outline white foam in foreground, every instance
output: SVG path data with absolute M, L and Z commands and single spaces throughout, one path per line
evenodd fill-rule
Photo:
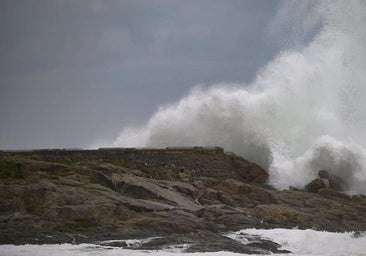
M 282 245 L 282 249 L 286 249 L 290 251 L 295 255 L 331 255 L 335 256 L 348 255 L 366 255 L 366 233 L 357 238 L 353 237 L 353 233 L 338 233 L 318 231 L 308 229 L 308 230 L 271 229 L 267 230 L 247 229 L 235 233 L 229 236 L 230 238 L 239 239 L 239 234 L 244 233 L 253 235 L 257 235 Z
M 246 233 L 252 235 L 258 235 L 262 237 L 278 243 L 282 245 L 282 249 L 287 249 L 294 253 L 289 255 L 320 255 L 324 256 L 359 255 L 366 255 L 366 234 L 357 238 L 353 237 L 352 233 L 339 233 L 323 232 L 311 230 L 300 230 L 278 229 L 267 230 L 247 229 L 228 235 L 231 238 L 240 240 L 240 233 Z M 99 255 L 108 256 L 124 255 L 133 256 L 154 256 L 158 255 L 167 256 L 191 255 L 218 256 L 234 256 L 239 254 L 226 252 L 206 253 L 195 253 L 185 254 L 181 252 L 175 252 L 170 249 L 169 251 L 140 251 L 87 244 L 74 245 L 68 244 L 62 244 L 58 245 L 24 245 L 20 246 L 10 245 L 0 245 L 0 256 L 21 256 L 26 255 L 33 256 L 46 256 L 50 255 L 57 256 L 95 256 Z M 241 242 L 246 243 L 245 238 Z

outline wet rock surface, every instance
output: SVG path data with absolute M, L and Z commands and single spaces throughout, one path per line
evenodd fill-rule
M 189 252 L 214 251 L 229 251 L 243 253 L 284 253 L 278 245 L 272 242 L 242 234 L 248 242 L 244 244 L 226 236 L 226 232 L 249 228 L 310 228 L 331 231 L 366 231 L 366 196 L 349 196 L 336 191 L 330 187 L 320 186 L 310 192 L 298 190 L 284 191 L 276 190 L 265 184 L 268 178 L 267 172 L 260 167 L 234 155 L 226 154 L 219 150 L 151 150 L 127 152 L 109 155 L 105 151 L 94 156 L 83 157 L 83 153 L 73 154 L 45 154 L 1 153 L 0 164 L 0 244 L 51 243 L 78 243 L 156 237 L 135 247 L 141 249 L 158 249 L 186 245 L 182 250 Z M 115 241 L 105 245 L 129 247 L 128 243 Z
M 344 181 L 339 177 L 335 175 L 330 174 L 325 170 L 321 170 L 317 173 L 319 177 L 313 180 L 308 184 L 305 186 L 304 190 L 308 192 L 317 193 L 321 189 L 325 188 L 329 188 L 335 191 L 341 192 L 345 191 L 347 186 L 346 185 Z

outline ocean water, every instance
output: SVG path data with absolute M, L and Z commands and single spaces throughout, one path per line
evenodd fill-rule
M 113 144 L 102 146 L 135 147 L 143 146 L 154 147 L 179 146 L 220 146 L 262 166 L 270 172 L 270 184 L 281 189 L 291 186 L 302 187 L 317 176 L 318 170 L 325 169 L 343 179 L 350 194 L 366 194 L 366 28 L 366 2 L 361 0 L 334 0 L 310 1 L 285 1 L 274 22 L 276 29 L 285 31 L 291 26 L 290 34 L 282 33 L 290 43 L 271 61 L 257 72 L 256 80 L 249 84 L 240 84 L 224 83 L 208 86 L 197 86 L 187 95 L 175 103 L 162 107 L 141 127 L 125 127 Z M 296 43 L 297 35 L 307 35 L 310 39 Z
M 282 254 L 285 255 L 305 255 L 340 256 L 346 255 L 350 256 L 357 255 L 366 255 L 366 234 L 362 234 L 356 239 L 352 233 L 334 233 L 309 230 L 300 230 L 278 229 L 266 230 L 249 229 L 229 234 L 227 236 L 238 240 L 246 244 L 246 239 L 241 238 L 240 233 L 244 233 L 252 235 L 258 235 L 278 243 L 285 249 L 290 250 L 293 254 Z M 19 246 L 11 245 L 0 245 L 0 256 L 47 256 L 51 255 L 56 256 L 95 256 L 99 255 L 108 256 L 126 255 L 131 256 L 181 256 L 185 255 L 194 256 L 198 255 L 207 256 L 226 256 L 245 255 L 228 252 L 223 252 L 191 253 L 187 254 L 182 252 L 179 248 L 172 248 L 161 251 L 142 251 L 89 244 L 71 245 L 73 244 L 60 244 L 56 245 L 23 245 Z

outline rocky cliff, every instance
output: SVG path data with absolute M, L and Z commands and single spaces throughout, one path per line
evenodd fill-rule
M 300 191 L 278 191 L 267 185 L 268 173 L 259 166 L 234 155 L 225 153 L 221 148 L 169 148 L 167 149 L 111 149 L 89 150 L 49 150 L 0 152 L 0 244 L 11 243 L 20 244 L 27 243 L 92 242 L 115 239 L 158 237 L 138 247 L 152 249 L 180 243 L 191 244 L 187 251 L 212 251 L 225 250 L 248 253 L 281 252 L 276 244 L 257 238 L 245 246 L 222 235 L 226 232 L 252 227 L 259 228 L 310 228 L 331 231 L 366 231 L 366 196 L 349 196 L 327 188 L 319 189 L 316 194 Z M 116 242 L 115 246 L 126 246 L 125 244 Z

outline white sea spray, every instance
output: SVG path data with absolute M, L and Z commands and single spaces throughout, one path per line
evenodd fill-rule
M 259 71 L 256 79 L 250 84 L 220 84 L 209 87 L 195 87 L 191 92 L 176 103 L 160 108 L 143 127 L 125 127 L 112 146 L 144 146 L 155 147 L 178 146 L 222 146 L 228 151 L 232 151 L 251 161 L 258 163 L 270 172 L 270 183 L 279 188 L 287 188 L 291 185 L 301 187 L 315 177 L 318 170 L 325 169 L 345 180 L 350 193 L 366 194 L 366 38 L 366 1 L 351 0 L 347 1 L 340 0 L 330 1 L 288 1 L 279 13 L 278 26 L 296 26 L 303 34 L 308 30 L 317 32 L 308 43 L 285 49 Z M 298 9 L 308 11 L 299 13 Z

